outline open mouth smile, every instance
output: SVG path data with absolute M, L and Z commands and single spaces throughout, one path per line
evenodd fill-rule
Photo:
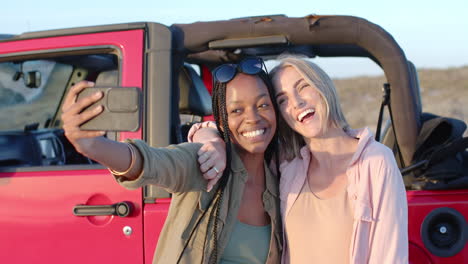
M 297 117 L 297 121 L 302 122 L 303 122 L 308 119 L 314 116 L 315 112 L 315 109 L 309 108 L 300 113 Z
M 248 138 L 254 138 L 258 136 L 263 135 L 266 131 L 266 129 L 258 129 L 258 130 L 243 132 L 242 131 L 241 135 Z

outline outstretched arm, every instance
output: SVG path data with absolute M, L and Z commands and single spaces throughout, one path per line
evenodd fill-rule
M 141 173 L 142 167 L 141 156 L 138 150 L 133 146 L 127 143 L 123 143 L 110 140 L 104 137 L 105 131 L 89 131 L 81 130 L 80 125 L 98 115 L 103 111 L 103 107 L 99 106 L 92 108 L 85 109 L 103 97 L 102 92 L 97 92 L 89 96 L 77 101 L 78 94 L 83 90 L 94 86 L 93 82 L 81 81 L 72 87 L 66 96 L 62 108 L 62 118 L 65 135 L 78 152 L 91 159 L 117 172 L 127 172 L 119 176 L 121 176 L 130 180 L 136 178 Z
M 130 189 L 134 189 L 147 184 L 154 184 L 166 188 L 172 192 L 181 192 L 204 189 L 206 182 L 197 171 L 197 153 L 201 144 L 184 144 L 172 146 L 165 148 L 151 148 L 145 142 L 138 140 L 129 140 L 125 143 L 113 141 L 103 137 L 105 131 L 86 131 L 81 129 L 80 125 L 98 115 L 102 112 L 102 106 L 87 108 L 103 97 L 102 92 L 97 92 L 90 96 L 77 100 L 78 95 L 82 90 L 92 87 L 95 83 L 82 81 L 71 88 L 65 99 L 62 109 L 63 128 L 68 139 L 78 152 L 92 159 L 109 168 L 113 174 L 117 177 L 117 181 L 125 187 Z

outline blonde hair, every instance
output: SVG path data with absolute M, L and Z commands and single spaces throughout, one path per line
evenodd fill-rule
M 279 64 L 272 69 L 270 73 L 271 78 L 275 78 L 276 74 L 283 69 L 290 67 L 294 68 L 304 79 L 308 83 L 316 87 L 318 92 L 323 100 L 324 104 L 324 111 L 320 111 L 322 123 L 321 125 L 322 133 L 325 133 L 329 124 L 335 127 L 340 128 L 346 131 L 350 128 L 343 114 L 336 89 L 330 77 L 319 66 L 312 62 L 303 58 L 293 56 L 279 57 Z M 279 138 L 281 149 L 281 157 L 287 160 L 291 160 L 300 154 L 300 150 L 305 144 L 304 137 L 292 129 L 291 129 L 282 116 L 280 114 L 278 127 L 279 129 Z

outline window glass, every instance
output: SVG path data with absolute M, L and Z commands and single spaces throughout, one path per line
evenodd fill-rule
M 81 164 L 92 164 L 90 160 L 78 154 L 64 136 L 60 121 L 61 107 L 65 95 L 71 86 L 82 80 L 95 81 L 105 79 L 109 81 L 110 76 L 114 78 L 114 83 L 118 84 L 118 74 L 110 75 L 105 73 L 118 71 L 118 60 L 115 55 L 107 54 L 99 54 L 60 56 L 54 57 L 50 55 L 45 56 L 38 53 L 37 59 L 28 54 L 28 59 L 17 59 L 10 61 L 1 60 L 0 65 L 0 169 L 7 167 L 24 167 Z
M 0 64 L 0 130 L 20 130 L 29 125 L 38 125 L 44 128 L 47 123 L 55 114 L 68 81 L 70 78 L 73 70 L 72 66 L 48 60 L 32 60 L 17 63 L 5 62 Z

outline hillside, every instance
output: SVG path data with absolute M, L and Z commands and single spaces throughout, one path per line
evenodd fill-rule
M 463 120 L 468 123 L 468 66 L 463 67 L 443 69 L 418 69 L 423 108 L 423 112 L 428 112 L 443 116 L 455 118 Z M 382 76 L 372 77 L 364 77 L 359 77 L 343 79 L 335 79 L 334 82 L 337 88 L 346 118 L 353 128 L 368 126 L 374 131 L 376 126 L 382 95 L 381 88 L 386 79 Z M 468 135 L 467 131 L 464 135 Z

